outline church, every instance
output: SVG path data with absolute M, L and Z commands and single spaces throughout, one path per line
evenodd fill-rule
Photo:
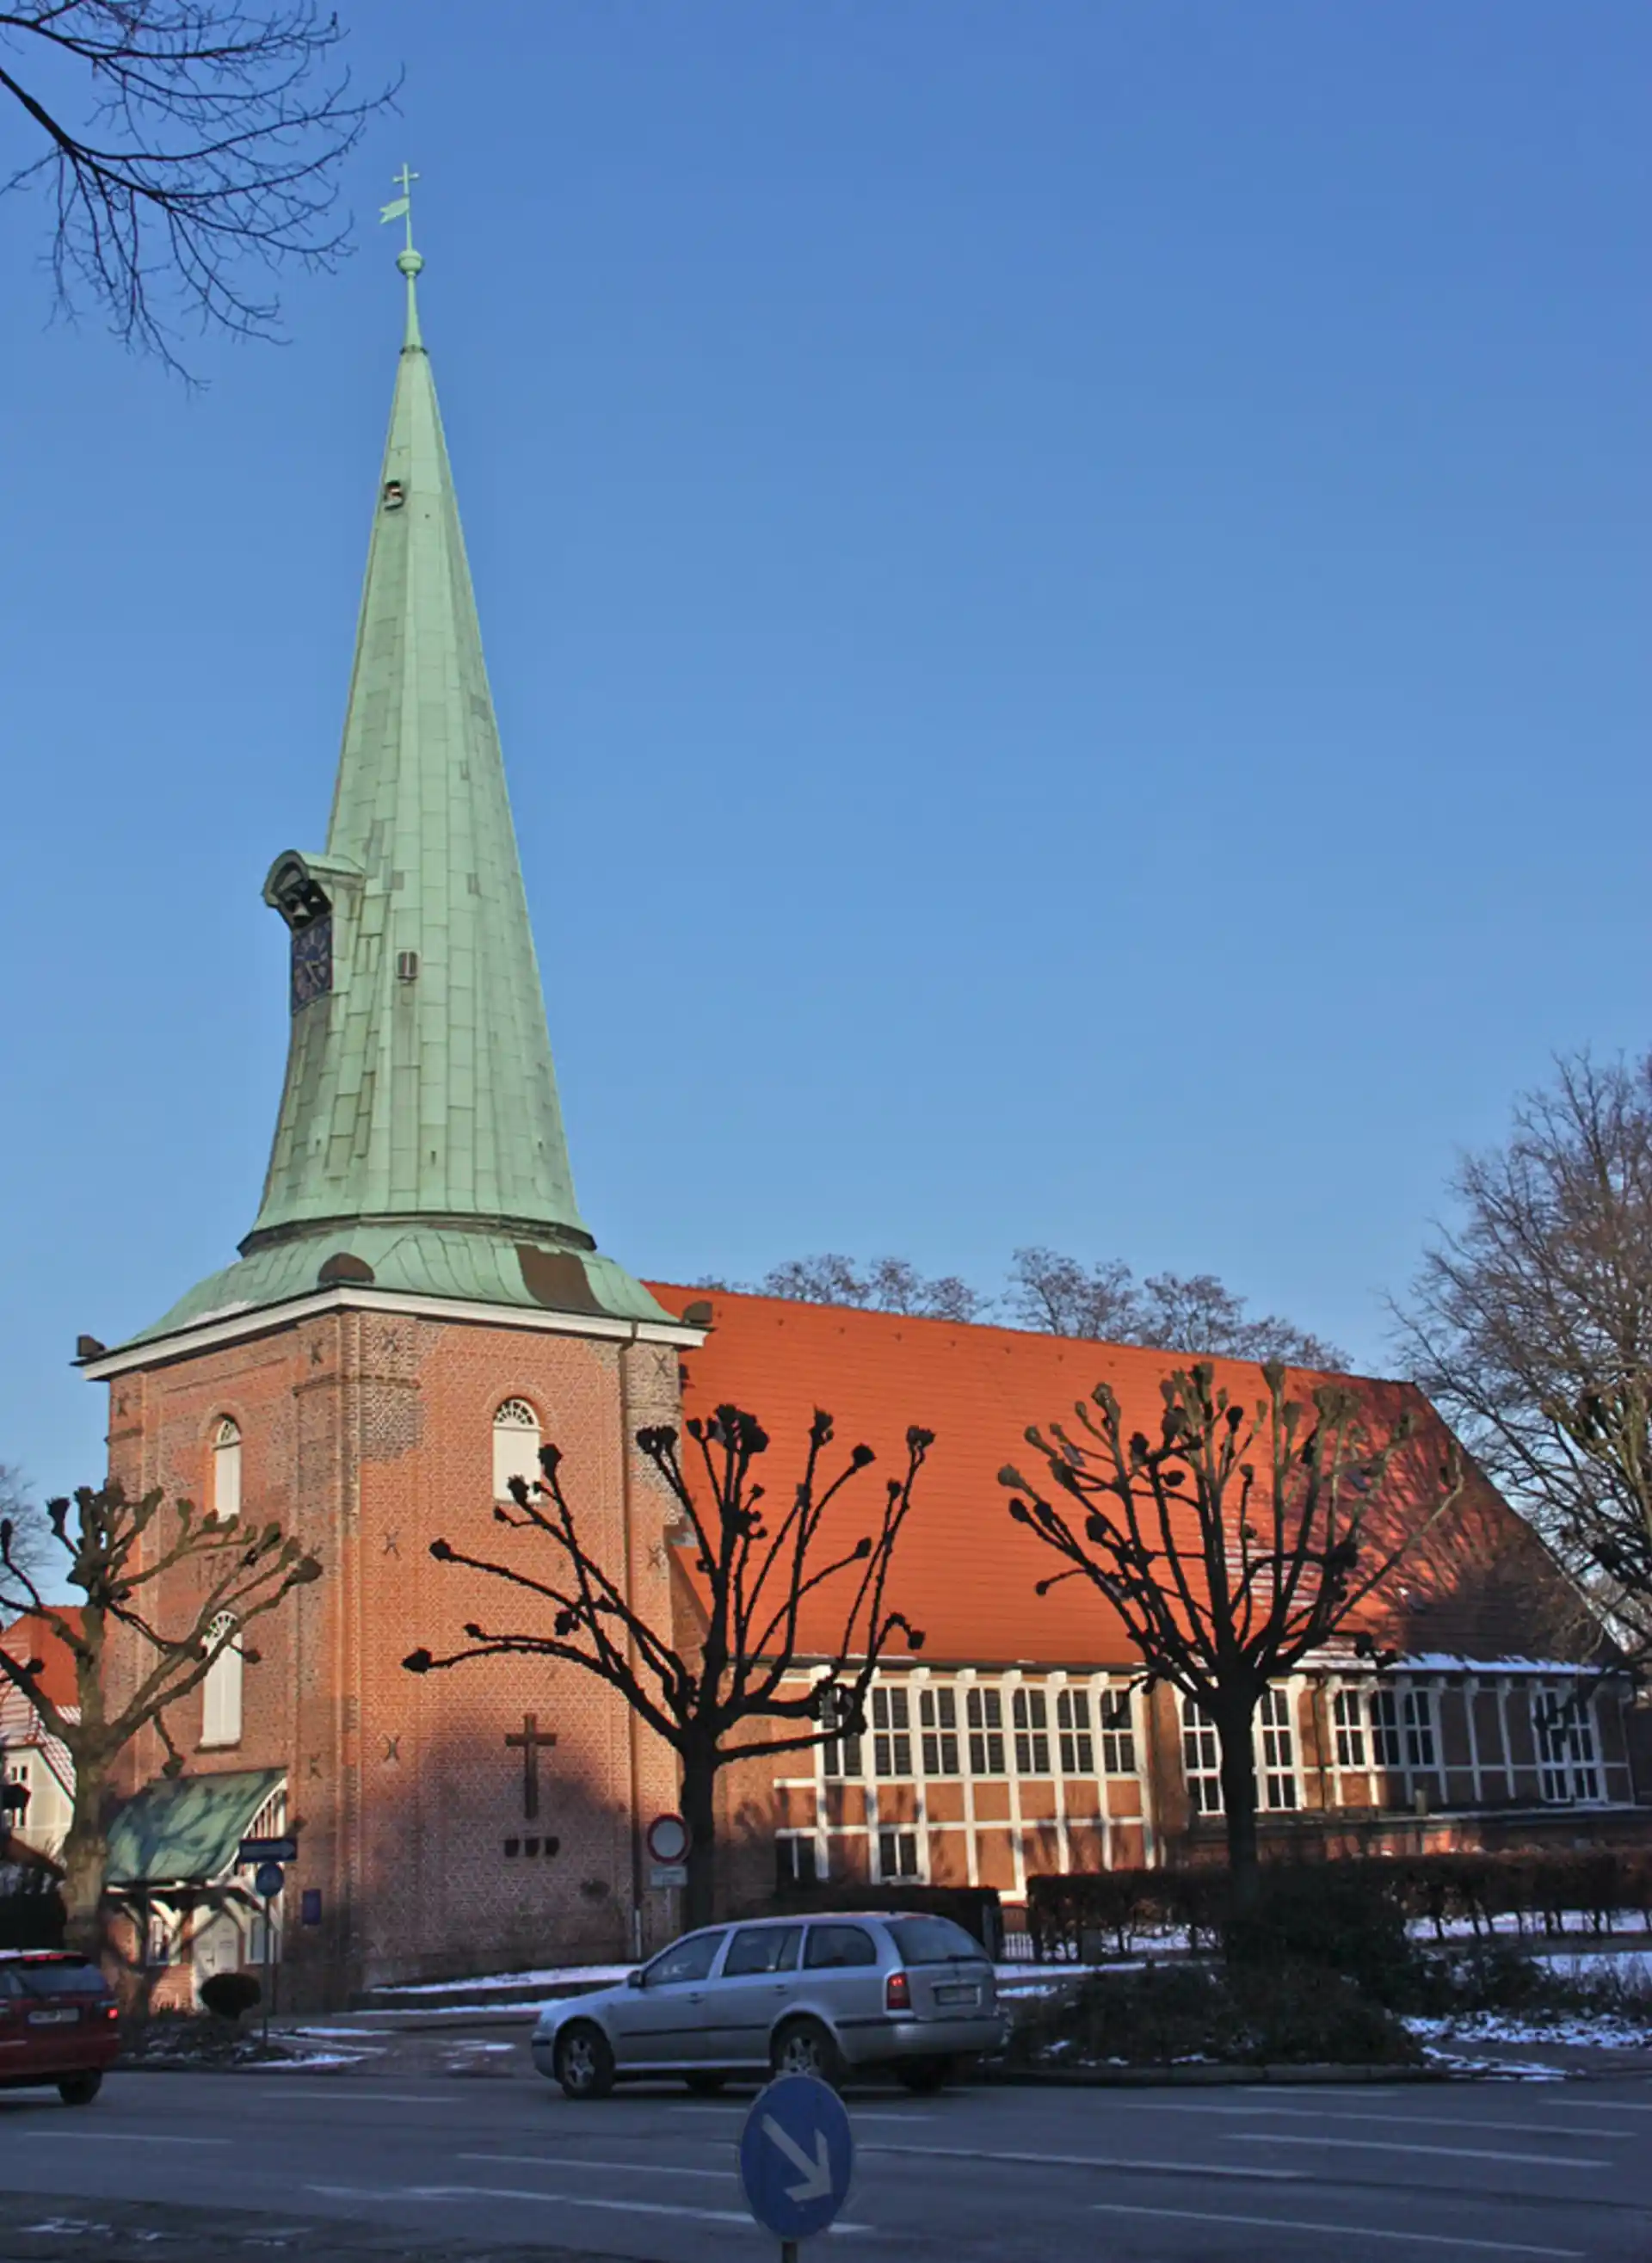
M 1016 1903 L 1036 1871 L 1188 1860 L 1220 1837 L 1214 1732 L 1162 1688 L 1148 1695 L 1122 1628 L 1071 1587 L 1040 1599 L 1041 1551 L 1009 1518 L 995 1475 L 1024 1434 L 1107 1379 L 1134 1420 L 1151 1419 L 1167 1354 L 638 1280 L 599 1249 L 575 1197 L 495 718 L 409 247 L 400 255 L 407 316 L 372 523 L 336 786 L 324 846 L 275 855 L 263 895 L 290 936 L 291 1048 L 262 1203 L 235 1259 L 119 1347 L 85 1346 L 83 1371 L 108 1387 L 111 1475 L 294 1530 L 325 1571 L 259 1627 L 256 1657 L 231 1644 L 170 1723 L 186 1770 L 166 1782 L 154 1732 L 127 1752 L 110 1883 L 141 1914 L 162 2000 L 185 2000 L 206 1972 L 278 1955 L 287 2002 L 321 2006 L 378 1984 L 641 1953 L 671 1934 L 676 1889 L 646 1849 L 647 1826 L 678 1804 L 674 1758 L 603 1685 L 566 1663 L 495 1659 L 422 1678 L 402 1668 L 415 1643 L 443 1647 L 496 1605 L 478 1576 L 430 1561 L 433 1536 L 485 1551 L 497 1543 L 493 1505 L 554 1438 L 588 1541 L 646 1618 L 692 1630 L 699 1598 L 669 1539 L 673 1515 L 635 1434 L 732 1399 L 761 1417 L 782 1484 L 818 1404 L 892 1467 L 911 1422 L 937 1433 L 891 1591 L 928 1639 L 882 1667 L 865 1734 L 729 1772 L 721 1818 L 725 1905 L 838 1881 L 980 1883 Z M 1642 1830 L 1621 1682 L 1591 1669 L 1573 1599 L 1525 1524 L 1477 1478 L 1461 1515 L 1369 1617 L 1403 1653 L 1380 1687 L 1351 1644 L 1270 1693 L 1257 1733 L 1269 1828 L 1353 1846 L 1503 1844 Z M 270 1942 L 238 1849 L 247 1835 L 299 1840 Z M 1223 1378 L 1254 1394 L 1255 1374 L 1223 1362 Z M 1397 1407 L 1410 1386 L 1370 1385 Z

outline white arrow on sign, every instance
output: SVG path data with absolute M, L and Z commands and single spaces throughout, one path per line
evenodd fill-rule
M 801 2183 L 787 2187 L 787 2197 L 798 2203 L 826 2198 L 832 2192 L 832 2178 L 827 2139 L 825 2131 L 815 2132 L 815 2157 L 812 2160 L 771 2115 L 764 2115 L 761 2125 L 765 2133 L 802 2174 Z

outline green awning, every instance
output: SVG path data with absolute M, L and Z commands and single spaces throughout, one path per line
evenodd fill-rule
M 157 1780 L 140 1790 L 120 1811 L 111 1826 L 106 1880 L 111 1887 L 210 1883 L 233 1869 L 241 1840 L 261 1807 L 285 1779 L 282 1768 L 261 1768 Z

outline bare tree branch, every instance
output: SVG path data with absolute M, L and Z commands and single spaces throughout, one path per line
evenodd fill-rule
M 275 336 L 279 307 L 242 280 L 243 267 L 332 269 L 347 250 L 348 226 L 334 220 L 339 170 L 373 114 L 393 101 L 396 87 L 358 98 L 336 55 L 345 35 L 336 18 L 307 0 L 14 0 L 0 6 L 0 90 L 11 98 L 25 141 L 37 145 L 0 183 L 0 192 L 38 187 L 51 208 L 50 267 L 59 310 L 72 316 L 83 300 L 104 309 L 114 335 L 185 376 L 176 352 L 178 322 L 250 336 Z
M 1040 1594 L 1073 1576 L 1086 1578 L 1117 1614 L 1143 1660 L 1148 1685 L 1166 1681 L 1209 1716 L 1218 1730 L 1231 1870 L 1238 1897 L 1254 1892 L 1257 1855 L 1253 1716 L 1266 1689 L 1323 1645 L 1461 1497 L 1464 1480 L 1460 1457 L 1449 1443 L 1422 1500 L 1410 1496 L 1415 1457 L 1408 1457 L 1401 1486 L 1396 1460 L 1414 1435 L 1406 1417 L 1377 1438 L 1353 1390 L 1337 1383 L 1317 1386 L 1309 1406 L 1287 1397 L 1287 1370 L 1275 1361 L 1262 1369 L 1266 1397 L 1248 1410 L 1203 1363 L 1171 1373 L 1160 1386 L 1165 1406 L 1158 1440 L 1126 1429 L 1120 1401 L 1106 1383 L 1074 1408 L 1082 1437 L 1057 1424 L 1026 1432 L 1066 1507 L 1043 1497 L 1012 1466 L 999 1474 L 1014 1495 L 1010 1509 L 1067 1567 L 1038 1585 Z
M 1452 1182 L 1460 1222 L 1439 1232 L 1397 1325 L 1410 1369 L 1497 1485 L 1525 1512 L 1596 1608 L 1605 1609 L 1626 1647 L 1652 1652 L 1652 1059 L 1601 1066 L 1583 1055 L 1560 1060 L 1553 1084 L 1518 1103 L 1510 1141 L 1501 1150 L 1465 1159 Z
M 681 1521 L 677 1542 L 691 1552 L 705 1620 L 696 1647 L 683 1648 L 673 1625 L 657 1626 L 630 1602 L 622 1582 L 588 1551 L 563 1485 L 561 1451 L 552 1443 L 541 1449 L 541 1479 L 512 1481 L 513 1508 L 497 1507 L 498 1521 L 550 1544 L 555 1565 L 548 1579 L 434 1541 L 431 1556 L 483 1573 L 551 1606 L 550 1626 L 495 1631 L 467 1624 L 465 1645 L 439 1656 L 418 1648 L 403 1663 L 418 1674 L 497 1655 L 545 1657 L 576 1666 L 615 1690 L 679 1755 L 689 1838 L 687 1921 L 703 1924 L 712 1911 L 715 1777 L 732 1761 L 760 1752 L 807 1749 L 864 1722 L 867 1691 L 880 1662 L 900 1636 L 910 1651 L 921 1649 L 924 1636 L 885 1601 L 889 1571 L 934 1435 L 909 1428 L 904 1475 L 888 1479 L 878 1527 L 819 1559 L 823 1527 L 845 1486 L 875 1459 L 870 1448 L 856 1445 L 835 1476 L 823 1476 L 823 1458 L 834 1436 L 831 1416 L 818 1410 L 811 1425 L 804 1464 L 786 1511 L 772 1522 L 757 1469 L 771 1442 L 754 1416 L 723 1405 L 710 1421 L 687 1423 L 703 1484 L 703 1503 L 683 1473 L 678 1430 L 667 1425 L 638 1431 L 636 1443 L 660 1477 Z M 804 1602 L 849 1573 L 855 1580 L 833 1616 L 833 1649 L 825 1657 L 804 1648 Z M 743 1739 L 742 1731 L 761 1721 L 812 1724 L 778 1739 Z M 808 1676 L 813 1685 L 788 1696 L 783 1688 Z

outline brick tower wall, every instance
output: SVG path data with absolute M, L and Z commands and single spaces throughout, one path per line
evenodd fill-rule
M 210 1501 L 213 1437 L 227 1414 L 242 1433 L 242 1518 L 281 1521 L 323 1562 L 323 1577 L 251 1630 L 240 1743 L 204 1749 L 198 1689 L 176 1708 L 170 1724 L 191 1773 L 273 1765 L 287 1771 L 289 1824 L 300 1836 L 284 1948 L 286 2001 L 320 2006 L 386 1982 L 629 1955 L 669 1932 L 667 1897 L 649 1888 L 638 1826 L 677 1804 L 674 1758 L 606 1688 L 569 1664 L 523 1657 L 480 1660 L 415 1678 L 401 1667 L 408 1650 L 463 1648 L 467 1620 L 497 1631 L 549 1631 L 552 1605 L 429 1555 L 431 1539 L 552 1577 L 555 1552 L 544 1540 L 509 1531 L 493 1517 L 493 1413 L 506 1398 L 527 1399 L 566 1456 L 564 1476 L 586 1544 L 605 1565 L 630 1561 L 634 1601 L 656 1624 L 670 1624 L 664 1501 L 631 1440 L 640 1425 L 678 1419 L 677 1356 L 670 1347 L 343 1309 L 112 1382 L 110 1469 L 126 1485 Z M 530 1713 L 557 1745 L 539 1753 L 539 1816 L 525 1817 L 523 1753 L 504 1743 Z M 165 1750 L 152 1729 L 127 1750 L 124 1790 L 159 1775 Z M 181 1566 L 158 1601 L 163 1624 L 191 1616 L 200 1574 Z M 296 1897 L 307 1886 L 321 1891 L 322 1923 L 299 1927 Z M 128 1649 L 114 1670 L 128 1677 L 138 1661 Z

